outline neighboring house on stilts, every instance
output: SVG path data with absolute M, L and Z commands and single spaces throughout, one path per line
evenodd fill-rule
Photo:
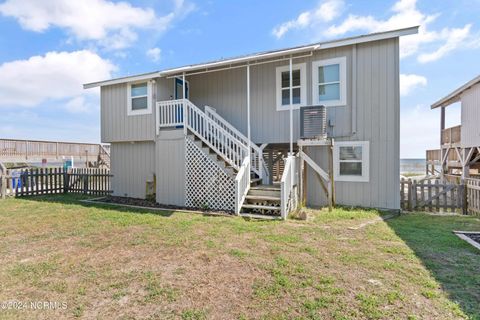
M 441 113 L 440 122 L 440 149 L 431 150 L 427 150 L 426 154 L 427 162 L 427 174 L 438 174 L 443 178 L 451 180 L 457 180 L 471 177 L 480 177 L 480 76 L 476 77 L 433 104 L 430 109 L 440 108 Z M 445 128 L 445 109 L 449 106 L 459 101 L 461 105 L 461 124 L 450 128 Z

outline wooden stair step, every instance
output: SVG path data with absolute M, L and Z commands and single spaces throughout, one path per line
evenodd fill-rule
M 258 185 L 260 186 L 251 187 L 250 189 L 256 190 L 271 191 L 281 191 L 281 187 L 280 186 L 270 185 Z
M 281 201 L 281 198 L 279 197 L 274 196 L 260 195 L 248 195 L 247 194 L 246 199 L 253 200 L 257 200 L 274 201 Z
M 256 209 L 267 210 L 278 211 L 281 209 L 280 207 L 264 205 L 246 204 L 245 203 L 242 207 L 242 208 L 249 209 Z
M 282 217 L 278 215 L 264 215 L 260 214 L 244 213 L 240 213 L 240 216 L 247 218 L 257 219 L 276 220 L 282 219 Z

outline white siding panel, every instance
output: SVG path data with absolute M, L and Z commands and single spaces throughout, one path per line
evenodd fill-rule
M 163 130 L 156 141 L 156 156 L 157 188 L 156 192 L 157 202 L 161 204 L 183 206 L 185 205 L 185 138 L 182 130 Z
M 111 167 L 113 195 L 118 196 L 123 196 L 135 198 L 145 198 L 146 185 L 146 181 L 153 181 L 153 176 L 155 173 L 155 144 L 152 142 L 138 142 L 134 143 L 111 143 Z
M 467 147 L 480 146 L 480 84 L 477 84 L 465 92 L 461 96 L 461 119 L 462 127 L 461 136 L 462 146 Z
M 345 205 L 394 209 L 399 209 L 399 79 L 398 40 L 389 40 L 357 45 L 357 133 L 349 137 L 337 137 L 336 141 L 370 141 L 370 182 L 336 182 L 336 195 L 337 203 Z M 308 185 L 307 204 L 313 206 L 321 206 L 326 204 L 326 197 L 313 171 L 309 168 L 307 181 Z M 328 151 L 326 147 L 309 147 L 307 151 L 323 168 L 328 169 Z M 348 127 L 348 123 L 343 125 Z
M 197 106 L 202 107 L 206 105 L 216 108 L 218 113 L 245 134 L 247 129 L 246 98 L 246 68 L 239 68 L 186 77 L 190 82 L 190 98 Z M 289 142 L 289 111 L 276 111 L 276 67 L 288 65 L 288 60 L 278 62 L 251 66 L 251 125 L 252 139 L 257 143 L 284 143 Z M 351 134 L 351 116 L 350 112 L 351 88 L 351 47 L 341 47 L 343 48 L 332 49 L 316 52 L 311 57 L 295 59 L 293 63 L 307 63 L 307 81 L 306 85 L 307 93 L 307 105 L 312 103 L 312 78 L 311 61 L 327 59 L 342 56 L 347 56 L 347 106 L 333 107 L 328 108 L 328 115 L 334 125 L 332 133 L 335 137 Z M 299 123 L 299 111 L 295 109 L 293 118 L 294 128 L 294 140 L 298 139 L 300 134 Z
M 114 85 L 101 87 L 101 141 L 105 143 L 131 141 L 153 141 L 155 136 L 155 109 L 152 110 L 152 114 L 144 115 L 127 116 L 127 84 Z

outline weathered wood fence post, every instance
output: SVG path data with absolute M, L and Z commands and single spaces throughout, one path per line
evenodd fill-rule
M 5 199 L 6 195 L 7 183 L 6 175 L 2 173 L 0 179 L 0 191 L 1 199 Z
M 63 173 L 64 190 L 63 191 L 64 193 L 68 193 L 69 189 L 69 180 L 68 169 L 62 169 L 64 170 Z

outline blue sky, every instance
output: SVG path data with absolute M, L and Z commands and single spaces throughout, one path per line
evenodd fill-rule
M 480 51 L 480 0 L 432 1 L 421 0 L 373 1 L 326 0 L 320 1 L 241 1 L 151 0 L 122 2 L 101 0 L 68 1 L 64 0 L 7 0 L 0 3 L 0 137 L 99 142 L 99 90 L 82 90 L 81 83 L 150 71 L 226 57 L 344 37 L 417 25 L 421 25 L 419 35 L 403 38 L 401 44 L 401 157 L 424 157 L 424 149 L 438 146 L 439 116 L 438 111 L 431 111 L 429 105 L 480 73 L 478 58 Z M 447 111 L 447 126 L 459 123 L 459 107 L 453 106 Z

